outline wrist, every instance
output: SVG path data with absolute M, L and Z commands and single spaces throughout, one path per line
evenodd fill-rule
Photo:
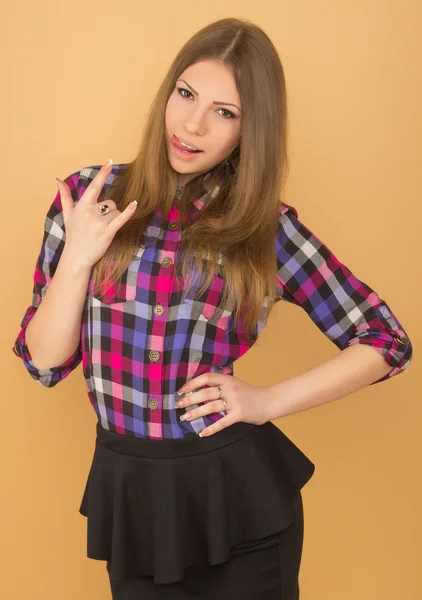
M 74 275 L 88 276 L 90 274 L 92 267 L 91 265 L 85 263 L 81 258 L 74 255 L 70 249 L 66 249 L 66 246 L 64 247 L 59 263 L 62 268 Z
M 273 385 L 262 387 L 262 392 L 263 396 L 261 405 L 262 404 L 264 412 L 264 422 L 272 421 L 280 416 L 277 414 L 275 390 Z

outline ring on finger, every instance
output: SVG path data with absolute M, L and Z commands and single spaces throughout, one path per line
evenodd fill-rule
M 227 399 L 222 397 L 223 392 L 220 386 L 217 386 L 219 391 L 219 395 L 217 399 L 221 399 L 223 402 L 225 409 L 227 406 Z

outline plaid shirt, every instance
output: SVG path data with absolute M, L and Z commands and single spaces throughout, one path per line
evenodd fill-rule
M 232 332 L 232 307 L 229 303 L 224 311 L 217 309 L 225 281 L 222 255 L 210 288 L 198 299 L 194 299 L 196 285 L 183 303 L 177 285 L 181 232 L 178 222 L 178 198 L 182 188 L 178 186 L 166 227 L 161 228 L 160 208 L 151 220 L 136 255 L 119 283 L 106 294 L 92 295 L 90 278 L 82 319 L 80 347 L 65 363 L 51 368 L 37 369 L 32 362 L 25 338 L 26 328 L 45 294 L 64 248 L 65 236 L 60 196 L 58 192 L 46 215 L 44 235 L 35 270 L 32 304 L 27 308 L 13 350 L 22 360 L 29 374 L 43 386 L 52 387 L 64 379 L 82 362 L 88 396 L 102 427 L 117 433 L 158 440 L 166 438 L 177 439 L 193 436 L 226 413 L 218 412 L 185 423 L 178 418 L 186 409 L 175 409 L 176 392 L 185 382 L 207 371 L 233 375 L 233 362 L 245 353 L 262 331 L 268 311 L 264 303 L 255 338 L 248 342 L 242 329 L 242 319 Z M 301 306 L 316 325 L 340 350 L 357 343 L 370 345 L 394 368 L 374 384 L 399 374 L 408 367 L 412 354 L 412 345 L 403 328 L 387 304 L 365 283 L 360 280 L 299 220 L 296 209 L 281 202 L 278 228 L 275 238 L 277 262 L 277 298 Z M 76 203 L 102 165 L 84 168 L 65 179 Z M 213 191 L 208 188 L 205 177 L 203 195 L 193 203 L 193 211 L 199 211 Z M 126 164 L 115 164 L 103 188 L 103 195 L 114 178 Z

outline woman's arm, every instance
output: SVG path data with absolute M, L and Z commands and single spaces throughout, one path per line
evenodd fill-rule
M 78 266 L 65 250 L 65 233 L 60 192 L 58 192 L 45 217 L 43 240 L 35 268 L 32 303 L 27 308 L 22 320 L 19 333 L 12 349 L 15 355 L 21 358 L 31 377 L 46 387 L 52 387 L 69 375 L 82 361 L 81 336 L 81 321 L 84 302 L 86 298 L 90 272 Z M 69 187 L 74 201 L 78 200 L 79 171 L 65 179 Z
M 266 388 L 268 392 L 268 420 L 272 420 L 324 404 L 335 400 L 353 393 L 388 375 L 392 368 L 381 355 L 368 345 L 357 344 L 348 347 L 324 363 L 303 373 L 277 383 Z
M 56 270 L 43 299 L 26 329 L 26 343 L 35 367 L 41 370 L 59 366 L 75 354 L 80 344 L 81 338 L 81 322 L 91 269 L 79 266 L 64 250 Z
M 367 385 L 377 384 L 401 373 L 409 366 L 412 356 L 412 345 L 406 331 L 386 302 L 366 283 L 355 276 L 312 231 L 298 219 L 297 211 L 292 207 L 282 209 L 276 241 L 278 292 L 280 299 L 300 306 L 325 336 L 329 339 L 342 351 L 343 356 L 336 357 L 333 364 L 343 365 L 346 357 L 351 361 L 351 356 L 362 364 L 362 372 L 355 368 L 354 373 L 358 378 L 355 389 L 360 389 L 362 377 Z M 385 360 L 385 367 L 371 354 L 367 350 L 344 353 L 347 348 L 369 345 Z M 346 390 L 354 384 L 347 373 L 342 374 L 347 377 Z M 372 372 L 377 372 L 381 375 L 373 381 Z M 306 376 L 307 381 L 315 375 Z M 368 356 L 368 364 L 364 361 Z M 322 367 L 317 367 L 319 373 Z

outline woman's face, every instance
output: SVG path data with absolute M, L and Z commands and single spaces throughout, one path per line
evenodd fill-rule
M 167 103 L 165 117 L 167 154 L 172 167 L 178 174 L 178 185 L 185 185 L 190 179 L 208 171 L 228 156 L 238 144 L 241 132 L 241 102 L 231 70 L 220 61 L 206 60 L 191 65 L 181 74 Z M 203 152 L 179 154 L 174 144 L 175 137 Z

